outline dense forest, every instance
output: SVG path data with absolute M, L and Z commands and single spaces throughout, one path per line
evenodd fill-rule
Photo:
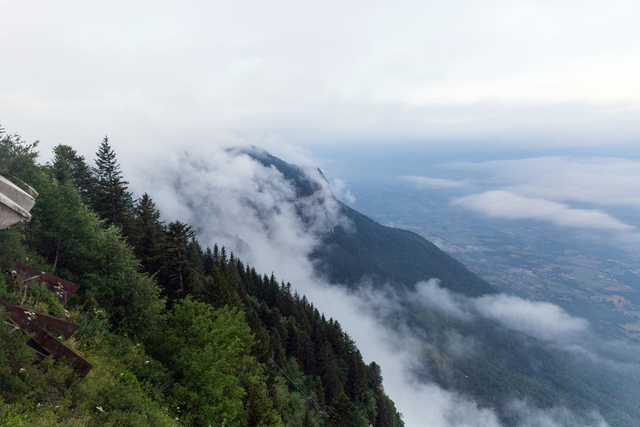
M 149 193 L 134 199 L 107 138 L 102 139 L 92 166 L 69 145 L 57 145 L 51 163 L 38 164 L 37 143 L 29 143 L 0 129 L 0 174 L 21 187 L 25 182 L 39 192 L 30 223 L 0 231 L 0 268 L 11 275 L 14 263 L 21 262 L 81 285 L 80 289 L 64 307 L 39 283 L 8 280 L 0 273 L 0 300 L 79 323 L 79 329 L 65 344 L 92 364 L 94 369 L 84 378 L 64 360 L 41 359 L 25 344 L 29 338 L 7 322 L 7 313 L 0 308 L 0 423 L 4 426 L 62 425 L 67 426 L 101 425 L 126 426 L 200 425 L 253 426 L 403 426 L 402 417 L 384 391 L 380 367 L 374 362 L 366 364 L 352 339 L 335 319 L 327 319 L 289 284 L 254 269 L 221 246 L 202 248 L 191 225 L 176 221 L 165 224 Z

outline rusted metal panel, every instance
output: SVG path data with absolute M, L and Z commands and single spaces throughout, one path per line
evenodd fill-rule
M 0 305 L 6 309 L 9 315 L 9 320 L 30 337 L 27 344 L 39 354 L 45 357 L 52 355 L 57 359 L 67 359 L 81 375 L 86 376 L 93 366 L 59 341 L 58 338 L 69 339 L 79 328 L 78 324 L 70 322 L 20 306 L 0 301 Z M 55 293 L 60 303 L 64 305 L 73 296 L 80 286 L 74 283 L 20 263 L 14 263 L 17 272 L 28 279 L 37 279 L 46 285 L 48 289 Z
M 33 311 L 27 308 L 17 305 L 1 302 L 0 302 L 7 310 L 8 312 L 21 314 L 27 317 L 38 326 L 42 328 L 55 337 L 63 337 L 65 340 L 70 338 L 75 333 L 79 327 L 79 325 L 53 316 Z
M 37 315 L 33 311 L 17 306 L 18 310 L 6 303 L 0 303 L 2 305 L 8 308 L 9 314 L 9 320 L 18 327 L 30 337 L 28 344 L 32 346 L 36 351 L 44 356 L 52 355 L 57 359 L 67 359 L 84 378 L 92 369 L 92 365 L 63 344 L 36 323 Z
M 80 285 L 74 283 L 34 268 L 15 261 L 14 266 L 18 272 L 29 278 L 37 277 L 51 291 L 55 293 L 59 301 L 64 306 L 79 289 Z

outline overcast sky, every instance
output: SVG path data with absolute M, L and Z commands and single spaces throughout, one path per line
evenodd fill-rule
M 121 158 L 131 150 L 239 138 L 259 143 L 266 139 L 298 145 L 412 141 L 427 145 L 458 141 L 547 147 L 592 145 L 636 141 L 640 135 L 640 4 L 637 0 L 583 1 L 466 1 L 326 1 L 320 2 L 282 1 L 197 1 L 167 2 L 16 1 L 0 0 L 0 124 L 10 132 L 18 132 L 28 140 L 40 139 L 44 158 L 56 143 L 68 143 L 92 158 L 100 139 L 107 133 Z

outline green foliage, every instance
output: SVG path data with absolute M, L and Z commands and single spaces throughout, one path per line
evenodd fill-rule
M 92 298 L 109 313 L 110 322 L 119 332 L 142 338 L 147 334 L 151 333 L 157 324 L 164 309 L 164 300 L 160 298 L 160 290 L 152 278 L 147 275 L 137 271 L 139 263 L 134 257 L 131 249 L 124 241 L 118 228 L 110 227 L 99 233 L 96 247 L 92 248 L 92 266 L 88 271 L 81 273 L 80 278 L 85 287 L 87 295 Z
M 85 206 L 70 182 L 62 183 L 48 178 L 40 180 L 38 188 L 40 195 L 33 210 L 34 216 L 31 240 L 34 248 L 51 262 L 57 274 L 82 284 L 81 296 L 89 303 L 97 304 L 106 310 L 111 325 L 121 332 L 139 336 L 150 333 L 164 308 L 164 300 L 160 298 L 160 290 L 149 276 L 138 271 L 139 265 L 130 246 L 124 241 L 118 228 L 114 227 L 104 228 L 94 213 Z
M 33 353 L 25 345 L 26 339 L 19 330 L 17 330 L 11 325 L 7 323 L 7 314 L 0 306 L 0 399 L 6 402 L 11 402 L 19 400 L 22 394 L 28 392 L 28 385 L 25 381 L 26 371 L 34 360 Z
M 12 269 L 12 265 L 14 261 L 19 261 L 23 260 L 25 256 L 24 237 L 25 225 L 20 225 L 8 229 L 0 230 L 0 274 Z
M 12 135 L 7 134 L 4 129 L 0 126 L 0 174 L 9 179 L 16 178 L 22 181 L 16 183 L 23 187 L 23 183 L 27 183 L 31 182 L 41 173 L 35 161 L 38 156 L 36 149 L 38 142 L 30 143 L 23 142 L 20 136 L 16 134 Z
M 27 284 L 27 292 L 26 297 L 21 300 L 21 305 L 33 308 L 35 311 L 59 317 L 64 317 L 65 311 L 54 293 L 49 290 L 45 285 L 37 282 L 32 282 Z
M 35 185 L 40 194 L 32 211 L 33 216 L 29 243 L 36 251 L 50 262 L 54 269 L 53 273 L 59 272 L 72 280 L 76 280 L 79 273 L 91 268 L 92 260 L 96 255 L 100 233 L 101 225 L 94 213 L 84 206 L 76 190 L 70 182 L 61 183 L 48 177 L 42 177 Z
M 252 336 L 243 314 L 237 310 L 225 308 L 217 309 L 188 297 L 176 304 L 167 319 L 164 346 L 159 355 L 170 368 L 176 381 L 172 393 L 175 405 L 180 408 L 181 420 L 190 425 L 247 425 L 251 417 L 251 425 L 274 425 L 279 421 L 264 395 L 263 386 L 263 375 L 259 364 L 251 355 Z M 249 401 L 248 409 L 244 407 L 245 399 Z
M 130 227 L 131 214 L 133 207 L 133 200 L 131 194 L 128 190 L 128 182 L 123 179 L 122 173 L 114 151 L 111 147 L 106 136 L 105 136 L 100 146 L 95 159 L 96 166 L 93 170 L 95 177 L 95 181 L 94 190 L 91 196 L 93 209 L 100 217 L 105 220 L 107 225 L 114 225 L 122 228 L 125 235 L 129 235 Z
M 91 194 L 94 187 L 94 181 L 91 170 L 85 161 L 84 157 L 79 155 L 72 147 L 60 144 L 54 147 L 54 155 L 52 163 L 49 168 L 52 177 L 62 184 L 71 181 L 85 204 L 89 204 L 91 200 Z
M 132 221 L 132 232 L 130 237 L 136 258 L 140 260 L 142 270 L 151 275 L 157 274 L 164 267 L 163 258 L 167 250 L 166 247 L 166 235 L 163 223 L 160 220 L 160 213 L 157 209 L 154 202 L 148 194 L 144 193 L 141 198 L 136 201 Z

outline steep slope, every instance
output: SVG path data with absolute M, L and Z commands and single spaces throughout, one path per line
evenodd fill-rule
M 313 255 L 316 260 L 318 268 L 327 275 L 332 282 L 356 285 L 364 278 L 376 284 L 388 284 L 412 287 L 415 283 L 433 278 L 439 279 L 442 287 L 469 296 L 476 296 L 497 292 L 491 285 L 470 271 L 462 264 L 422 237 L 409 231 L 382 226 L 340 202 L 341 212 L 353 222 L 353 229 L 337 227 L 323 238 L 325 245 L 317 249 Z
M 465 397 L 496 415 L 499 424 L 507 426 L 539 425 L 563 426 L 576 425 L 599 425 L 628 426 L 637 425 L 640 415 L 636 405 L 640 392 L 635 386 L 640 380 L 640 369 L 634 361 L 639 351 L 612 341 L 603 344 L 603 338 L 593 335 L 584 319 L 573 318 L 552 304 L 524 300 L 500 294 L 489 284 L 427 240 L 411 232 L 383 226 L 334 199 L 327 190 L 328 184 L 318 169 L 297 167 L 257 149 L 244 152 L 267 167 L 277 169 L 295 190 L 296 202 L 313 199 L 336 204 L 342 220 L 322 229 L 315 229 L 321 242 L 310 255 L 316 268 L 332 282 L 346 285 L 353 289 L 364 283 L 380 290 L 385 297 L 367 299 L 367 309 L 374 311 L 382 324 L 397 336 L 406 335 L 408 342 L 419 342 L 412 354 L 411 375 L 418 384 L 436 384 L 443 390 Z M 450 425 L 464 425 L 462 417 L 459 422 L 451 421 Z
M 478 296 L 497 292 L 491 285 L 470 271 L 462 264 L 422 237 L 412 232 L 384 226 L 377 223 L 342 203 L 332 200 L 338 203 L 340 212 L 348 221 L 323 232 L 323 245 L 319 246 L 311 255 L 318 270 L 332 282 L 356 286 L 364 280 L 378 286 L 387 284 L 409 288 L 413 287 L 417 282 L 437 278 L 443 287 L 468 296 Z M 323 189 L 317 178 L 328 184 L 321 171 L 313 168 L 304 169 L 296 165 L 290 164 L 258 148 L 243 151 L 265 166 L 276 168 L 294 186 L 298 199 L 309 198 Z

